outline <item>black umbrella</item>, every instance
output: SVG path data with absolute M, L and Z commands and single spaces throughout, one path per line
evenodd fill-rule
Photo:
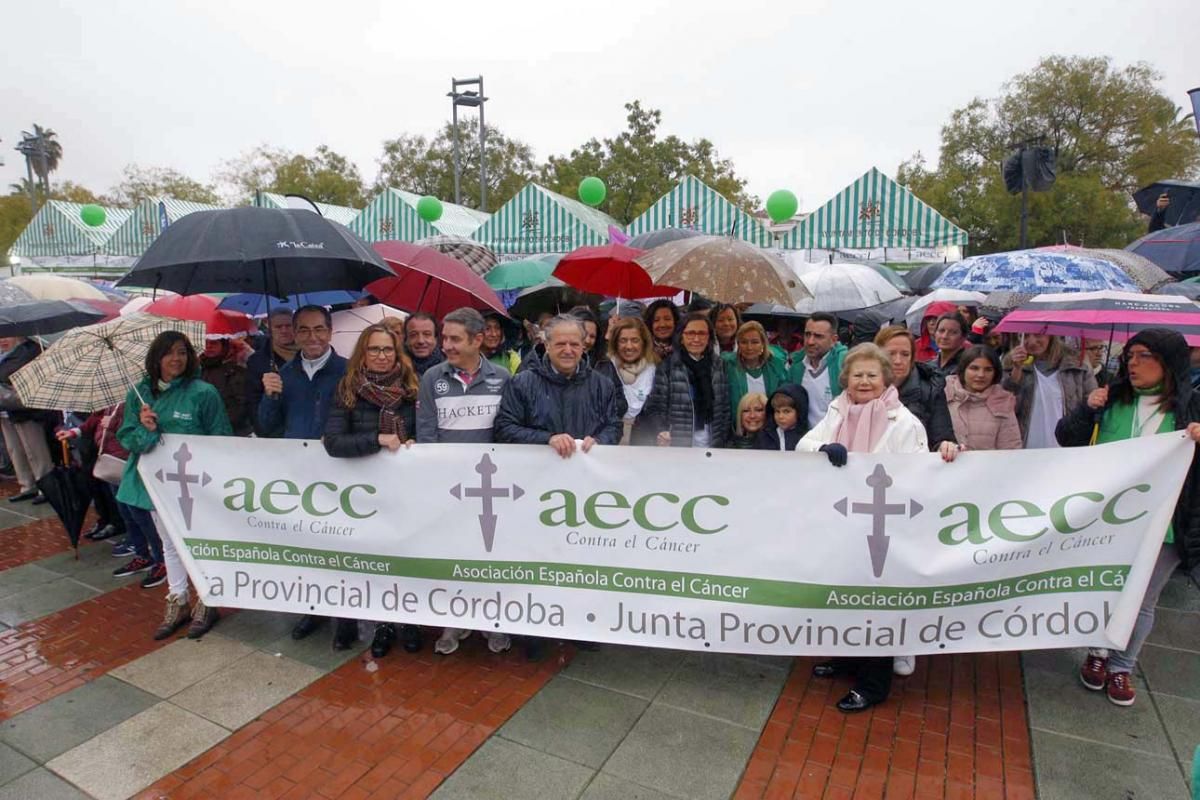
M 1184 282 L 1176 283 L 1173 282 L 1162 285 L 1156 288 L 1153 293 L 1163 295 L 1171 295 L 1182 296 L 1194 301 L 1200 300 L 1200 283 L 1188 283 Z
M 7 337 L 45 335 L 91 324 L 99 321 L 105 317 L 104 313 L 81 301 L 57 300 L 23 303 L 0 308 L 0 336 Z
M 346 227 L 309 211 L 247 207 L 233 209 L 193 212 L 168 226 L 117 285 L 162 289 L 184 294 L 212 292 L 269 294 L 276 297 L 325 290 L 358 290 L 371 281 L 396 275 L 372 248 Z
M 60 518 L 71 544 L 77 551 L 81 528 L 91 502 L 91 496 L 88 477 L 82 470 L 71 465 L 67 443 L 63 441 L 63 464 L 54 466 L 50 472 L 36 481 L 37 487 Z
M 944 263 L 931 263 L 906 272 L 902 276 L 914 293 L 919 294 L 926 294 L 933 290 L 932 284 L 939 278 L 950 264 Z
M 705 235 L 699 231 L 683 228 L 669 227 L 662 229 L 648 232 L 637 235 L 628 242 L 627 246 L 638 249 L 647 250 L 673 241 Z
M 1158 198 L 1164 193 L 1168 195 L 1170 201 L 1164 217 L 1167 226 L 1200 221 L 1200 183 L 1171 180 L 1163 180 L 1149 185 L 1133 193 L 1133 197 L 1140 212 L 1151 216 L 1155 211 Z
M 508 309 L 510 316 L 516 319 L 535 320 L 538 315 L 547 312 L 554 314 L 565 313 L 575 306 L 584 305 L 596 308 L 603 300 L 603 296 L 583 292 L 567 285 L 557 278 L 551 277 L 546 281 L 521 291 L 514 303 Z
M 1167 272 L 1175 275 L 1186 274 L 1190 275 L 1200 272 L 1200 223 L 1189 223 L 1175 226 L 1147 234 L 1124 248 L 1148 259 Z

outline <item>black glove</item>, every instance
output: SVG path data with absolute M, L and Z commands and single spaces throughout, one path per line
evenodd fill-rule
M 848 457 L 848 451 L 842 444 L 836 443 L 830 443 L 820 447 L 819 451 L 826 454 L 830 463 L 835 467 L 842 467 L 846 465 Z

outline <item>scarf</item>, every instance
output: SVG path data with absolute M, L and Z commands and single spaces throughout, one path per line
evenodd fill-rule
M 619 376 L 624 385 L 632 385 L 636 382 L 638 378 L 650 365 L 647 359 L 643 358 L 633 364 L 629 364 L 618 360 L 613 362 Z
M 652 343 L 653 347 L 655 353 L 661 361 L 665 361 L 670 356 L 673 351 L 673 342 L 670 340 L 662 340 L 654 339 Z
M 888 386 L 880 397 L 867 403 L 857 404 L 851 402 L 847 393 L 843 392 L 833 402 L 841 413 L 842 418 L 833 440 L 844 446 L 851 452 L 872 452 L 888 427 L 888 412 L 899 408 L 901 404 L 897 390 L 894 386 Z
M 401 416 L 397 413 L 401 404 L 412 400 L 413 392 L 401 384 L 401 370 L 398 366 L 388 373 L 360 372 L 353 379 L 355 394 L 380 409 L 379 430 L 380 434 L 395 434 L 402 442 L 408 440 L 408 434 Z
M 680 355 L 680 359 L 687 372 L 693 393 L 693 420 L 694 430 L 701 430 L 711 420 L 713 401 L 712 372 L 712 363 L 707 352 L 698 359 L 683 351 Z
M 439 347 L 436 347 L 429 356 L 423 358 L 419 358 L 410 353 L 410 357 L 414 368 L 419 378 L 430 368 L 445 361 L 445 357 Z

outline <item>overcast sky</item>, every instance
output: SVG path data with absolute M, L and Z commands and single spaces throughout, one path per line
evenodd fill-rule
M 1164 75 L 1161 88 L 1183 107 L 1187 89 L 1200 85 L 1200 54 L 1193 44 L 1200 25 L 1200 2 L 1189 0 L 938 2 L 735 0 L 731 2 L 547 2 L 524 0 L 405 2 L 215 0 L 172 2 L 38 0 L 0 5 L 6 65 L 0 87 L 0 177 L 4 186 L 24 176 L 23 159 L 11 148 L 34 121 L 57 130 L 65 155 L 55 180 L 70 179 L 100 192 L 113 186 L 126 163 L 172 167 L 206 181 L 222 161 L 263 142 L 307 153 L 323 143 L 353 159 L 368 182 L 375 177 L 381 141 L 402 132 L 432 134 L 449 116 L 449 78 L 484 74 L 488 121 L 532 145 L 538 160 L 624 128 L 623 103 L 634 98 L 663 111 L 665 130 L 689 140 L 708 136 L 761 198 L 780 187 L 796 191 L 803 209 L 812 210 L 873 165 L 892 175 L 898 163 L 919 149 L 935 161 L 940 128 L 952 111 L 976 96 L 994 97 L 1005 81 L 1050 54 L 1110 55 L 1118 66 L 1146 59 Z

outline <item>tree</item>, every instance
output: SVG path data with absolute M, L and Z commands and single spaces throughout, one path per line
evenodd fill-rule
M 32 216 L 27 195 L 15 193 L 0 198 L 0 260 L 0 266 L 7 266 L 7 254 L 12 245 L 31 220 Z
M 324 145 L 319 145 L 312 157 L 292 153 L 283 149 L 262 145 L 227 162 L 218 173 L 218 179 L 232 189 L 231 198 L 235 204 L 252 204 L 257 190 L 285 194 L 301 194 L 313 201 L 342 206 L 361 207 L 365 204 L 363 183 L 358 168 L 348 159 Z
M 57 132 L 34 123 L 32 133 L 22 130 L 22 141 L 18 148 L 27 158 L 42 187 L 42 197 L 46 196 L 50 192 L 49 174 L 57 170 L 63 154 L 63 148 L 57 140 Z
M 919 152 L 897 169 L 898 180 L 970 233 L 973 251 L 984 252 L 1013 249 L 1019 245 L 1019 197 L 1005 193 L 1000 166 L 1015 142 L 1038 136 L 1056 151 L 1058 179 L 1051 191 L 1030 195 L 1030 242 L 1036 246 L 1066 241 L 1096 247 L 1123 247 L 1145 227 L 1133 208 L 1128 192 L 1164 177 L 1186 178 L 1200 167 L 1200 148 L 1185 114 L 1155 86 L 1162 76 L 1144 62 L 1116 70 L 1109 59 L 1052 56 L 1005 84 L 1001 96 L 992 100 L 977 98 L 954 112 L 943 129 L 938 168 L 930 170 Z
M 144 167 L 131 163 L 124 168 L 121 180 L 111 191 L 112 202 L 119 205 L 130 206 L 147 197 L 164 196 L 180 200 L 219 206 L 220 199 L 213 186 L 201 183 L 171 168 L 157 167 Z
M 730 160 L 719 158 L 714 143 L 703 138 L 689 144 L 675 135 L 660 138 L 657 132 L 662 120 L 662 111 L 642 107 L 639 100 L 625 104 L 628 129 L 616 137 L 602 140 L 591 139 L 565 156 L 551 156 L 540 172 L 540 179 L 547 187 L 573 197 L 582 178 L 593 174 L 604 181 L 608 190 L 606 199 L 600 208 L 624 224 L 629 223 L 665 194 L 685 175 L 692 174 L 742 208 L 752 212 L 758 206 L 759 200 L 745 192 L 746 181 L 738 177 Z
M 447 122 L 432 140 L 420 135 L 403 134 L 384 142 L 374 189 L 380 191 L 389 186 L 448 200 L 454 200 L 454 125 Z M 494 210 L 514 196 L 537 173 L 531 146 L 519 140 L 510 138 L 493 126 L 486 125 L 486 154 L 487 208 Z M 479 177 L 480 153 L 477 119 L 465 118 L 458 121 L 461 201 L 464 206 L 475 208 L 479 207 L 480 193 Z

